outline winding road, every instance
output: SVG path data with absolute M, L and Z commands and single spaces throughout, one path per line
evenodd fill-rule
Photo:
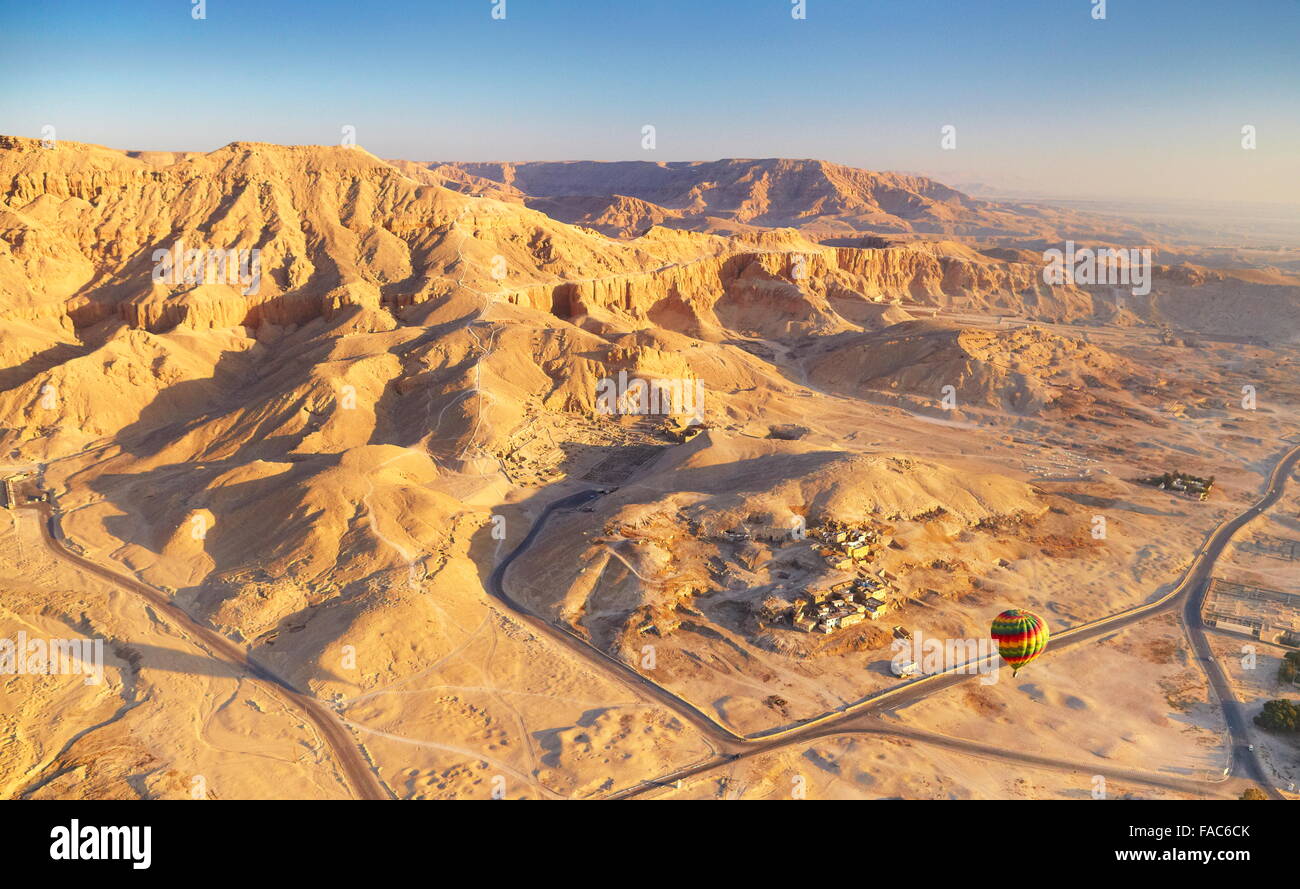
M 1211 559 L 1199 572 L 1193 567 L 1196 576 L 1193 595 L 1186 596 L 1183 612 L 1183 620 L 1194 649 L 1220 702 L 1234 746 L 1233 765 L 1239 765 L 1272 799 L 1285 799 L 1271 783 L 1249 742 L 1249 730 L 1240 705 L 1232 692 L 1225 673 L 1212 652 L 1202 617 L 1202 608 L 1210 585 L 1213 563 Z M 1300 445 L 1284 456 L 1274 468 L 1264 497 L 1245 512 L 1220 527 L 1211 538 L 1211 546 L 1216 546 L 1214 559 L 1238 531 L 1277 502 L 1300 457 Z
M 583 638 L 538 616 L 508 594 L 503 582 L 508 568 L 527 551 L 550 518 L 558 511 L 576 508 L 602 495 L 598 490 L 586 490 L 551 503 L 536 519 L 525 538 L 497 565 L 490 578 L 489 590 L 539 631 L 582 656 L 609 678 L 650 695 L 700 731 L 719 755 L 712 761 L 691 766 L 614 794 L 612 798 L 627 798 L 735 761 L 796 744 L 840 734 L 872 734 L 905 737 L 985 756 L 997 755 L 991 747 L 938 735 L 884 725 L 877 716 L 881 710 L 910 704 L 972 678 L 975 667 L 991 658 L 979 659 L 878 692 L 823 715 L 750 735 L 737 735 L 695 706 L 641 675 L 635 668 L 593 647 Z M 1215 528 L 1200 547 L 1179 582 L 1166 594 L 1148 603 L 1061 632 L 1052 639 L 1051 652 L 1119 631 L 1146 618 L 1183 606 L 1182 617 L 1195 650 L 1221 704 L 1233 743 L 1233 765 L 1242 769 L 1273 798 L 1283 798 L 1267 778 L 1248 741 L 1248 727 L 1223 672 L 1211 654 L 1200 611 L 1217 560 L 1236 533 L 1278 501 L 1300 458 L 1300 445 L 1285 453 L 1274 467 L 1262 497 L 1247 510 Z M 1205 783 L 1110 770 L 1111 775 L 1146 784 L 1204 793 Z M 1081 766 L 1013 753 L 1004 757 L 1024 763 L 1079 770 Z
M 254 660 L 234 642 L 198 622 L 161 592 L 126 574 L 90 560 L 66 547 L 59 529 L 58 518 L 48 503 L 20 508 L 38 515 L 45 548 L 55 557 L 143 599 L 209 650 L 213 656 L 225 662 L 239 674 L 246 674 L 301 714 L 314 725 L 329 748 L 354 796 L 364 799 L 376 800 L 392 798 L 359 748 L 356 740 L 340 722 L 333 710 L 317 699 L 299 690 Z
M 726 764 L 801 743 L 838 736 L 871 735 L 908 739 L 983 757 L 1072 772 L 1087 771 L 1079 764 L 1007 751 L 974 742 L 884 723 L 878 716 L 883 709 L 906 705 L 970 679 L 983 658 L 895 686 L 816 717 L 745 736 L 730 730 L 695 705 L 651 681 L 628 664 L 592 646 L 587 640 L 539 615 L 510 595 L 505 585 L 507 570 L 528 551 L 547 523 L 558 512 L 575 509 L 603 495 L 603 491 L 593 488 L 551 502 L 533 523 L 527 535 L 495 567 L 488 580 L 489 592 L 511 609 L 515 617 L 581 657 L 601 674 L 658 702 L 698 730 L 713 746 L 715 757 L 614 793 L 610 798 L 630 798 Z M 1284 798 L 1271 784 L 1249 744 L 1245 717 L 1210 649 L 1200 612 L 1216 561 L 1236 533 L 1278 501 L 1300 458 L 1300 446 L 1294 447 L 1276 463 L 1262 498 L 1242 513 L 1218 526 L 1201 546 L 1178 584 L 1158 600 L 1063 631 L 1052 638 L 1052 652 L 1106 635 L 1182 604 L 1182 618 L 1193 646 L 1221 704 L 1233 743 L 1233 764 L 1274 798 Z M 196 621 L 164 594 L 129 575 L 88 559 L 64 546 L 56 515 L 48 503 L 21 508 L 39 515 L 43 542 L 52 555 L 144 599 L 236 670 L 253 678 L 300 712 L 320 731 L 355 796 L 367 799 L 392 799 L 357 743 L 329 706 L 296 688 L 256 661 L 232 641 Z M 1204 794 L 1206 783 L 1109 768 L 1108 775 L 1134 783 Z
M 730 731 L 693 705 L 643 676 L 628 664 L 591 645 L 588 641 L 539 615 L 509 594 L 504 585 L 505 573 L 521 555 L 528 550 L 547 522 L 556 512 L 577 508 L 601 496 L 601 490 L 593 489 L 576 493 L 548 504 L 532 525 L 524 539 L 498 563 L 489 577 L 488 590 L 510 608 L 518 619 L 577 654 L 610 679 L 649 696 L 672 710 L 723 749 L 728 749 L 731 744 L 743 742 L 744 737 Z

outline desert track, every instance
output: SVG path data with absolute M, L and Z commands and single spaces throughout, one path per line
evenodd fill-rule
M 62 544 L 57 525 L 57 518 L 47 503 L 36 507 L 24 507 L 39 516 L 43 542 L 51 555 L 147 601 L 185 632 L 201 642 L 215 657 L 225 662 L 241 674 L 247 674 L 304 716 L 315 726 L 330 749 L 354 795 L 359 798 L 376 800 L 392 798 L 359 748 L 355 740 L 326 705 L 299 690 L 253 660 L 233 642 L 213 630 L 201 625 L 162 593 L 133 578 L 90 560 L 69 550 Z
M 496 566 L 488 583 L 491 592 L 526 619 L 529 624 L 584 657 L 609 677 L 649 694 L 701 731 L 720 753 L 714 761 L 695 765 L 613 794 L 611 798 L 627 798 L 730 762 L 819 738 L 851 732 L 906 736 L 911 732 L 886 728 L 870 717 L 887 706 L 907 705 L 969 679 L 980 661 L 974 661 L 882 691 L 819 717 L 743 737 L 725 728 L 694 705 L 645 678 L 632 667 L 592 647 L 583 639 L 537 616 L 509 596 L 503 585 L 506 570 L 531 544 L 555 511 L 574 508 L 601 495 L 590 489 L 551 503 L 537 519 L 525 539 Z M 1243 765 L 1249 776 L 1275 798 L 1283 798 L 1271 784 L 1246 740 L 1247 728 L 1221 670 L 1211 657 L 1200 618 L 1200 607 L 1217 559 L 1238 531 L 1278 501 L 1300 457 L 1300 445 L 1285 453 L 1274 467 L 1262 498 L 1242 513 L 1222 523 L 1209 536 L 1178 583 L 1168 593 L 1152 602 L 1062 631 L 1053 637 L 1051 651 L 1110 634 L 1183 603 L 1183 618 L 1190 637 L 1222 705 L 1234 744 L 1233 763 Z M 1126 779 L 1183 790 L 1204 786 L 1126 772 Z M 943 745 L 977 752 L 985 747 L 949 738 Z M 941 736 L 927 734 L 926 743 L 940 743 Z M 1036 758 L 1015 755 L 1011 758 L 1030 764 Z M 1046 760 L 1055 768 L 1070 768 L 1070 764 Z
M 578 507 L 602 495 L 599 490 L 588 490 L 554 501 L 540 514 L 522 541 L 496 565 L 488 581 L 489 591 L 510 608 L 517 618 L 579 655 L 602 674 L 661 703 L 701 732 L 718 754 L 712 759 L 616 792 L 609 798 L 629 798 L 734 761 L 827 737 L 863 734 L 904 738 L 980 756 L 993 757 L 1060 771 L 1083 772 L 1083 767 L 1068 762 L 996 750 L 978 743 L 882 724 L 874 715 L 885 708 L 909 704 L 971 678 L 976 661 L 875 693 L 842 708 L 802 722 L 746 736 L 732 732 L 694 705 L 646 678 L 629 665 L 591 646 L 588 642 L 530 611 L 507 592 L 504 583 L 507 570 L 531 545 L 555 512 Z M 1213 530 L 1176 587 L 1156 601 L 1066 630 L 1053 638 L 1052 651 L 1108 634 L 1183 603 L 1182 617 L 1193 645 L 1221 703 L 1233 741 L 1233 761 L 1274 798 L 1283 798 L 1269 781 L 1246 739 L 1247 727 L 1223 673 L 1211 654 L 1199 612 L 1217 559 L 1236 533 L 1278 501 L 1300 458 L 1299 445 L 1278 460 L 1261 500 Z M 368 799 L 392 799 L 355 741 L 326 705 L 297 689 L 256 662 L 231 641 L 195 621 L 164 594 L 131 577 L 76 554 L 63 546 L 52 509 L 45 505 L 24 508 L 40 516 L 43 542 L 52 555 L 148 601 L 228 664 L 265 685 L 308 718 L 326 740 L 356 797 Z M 1128 771 L 1109 770 L 1111 776 L 1136 783 L 1188 792 L 1204 792 L 1205 784 Z
M 575 508 L 600 496 L 600 491 L 591 488 L 550 503 L 538 517 L 523 540 L 495 566 L 488 583 L 488 590 L 511 609 L 515 617 L 577 654 L 602 674 L 625 686 L 649 696 L 666 706 L 699 730 L 717 746 L 724 750 L 743 742 L 745 738 L 730 731 L 693 705 L 646 678 L 629 665 L 592 646 L 585 640 L 536 614 L 510 595 L 504 585 L 505 574 L 515 560 L 527 550 L 555 512 Z

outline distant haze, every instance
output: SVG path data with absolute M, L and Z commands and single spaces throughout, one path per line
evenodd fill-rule
M 235 140 L 335 145 L 352 126 L 358 143 L 380 157 L 419 160 L 710 160 L 725 157 L 819 158 L 871 170 L 910 170 L 983 194 L 1125 201 L 1246 201 L 1300 204 L 1300 4 L 1286 0 L 1109 2 L 1105 21 L 1093 20 L 1089 0 L 867 3 L 856 0 L 807 0 L 807 19 L 792 19 L 790 0 L 656 0 L 650 3 L 507 0 L 505 20 L 492 18 L 493 0 L 440 3 L 261 2 L 209 0 L 205 20 L 194 20 L 186 0 L 102 4 L 0 0 L 0 26 L 6 35 L 5 88 L 0 94 L 0 132 L 39 138 L 47 124 L 63 139 L 133 149 L 208 151 Z M 955 127 L 955 150 L 940 147 L 944 126 Z M 1256 149 L 1242 148 L 1242 127 L 1255 127 Z M 655 126 L 655 150 L 643 149 L 643 126 Z

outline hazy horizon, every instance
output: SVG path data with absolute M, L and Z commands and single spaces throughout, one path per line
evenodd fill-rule
M 1300 798 L 1300 56 L 1300 0 L 1053 0 L 866 2 L 862 0 L 433 0 L 433 4 L 187 0 L 0 2 L 8 74 L 1 110 L 0 158 L 0 722 L 7 727 L 0 794 L 14 800 L 1166 800 L 1189 805 L 1174 831 L 1114 807 L 1030 818 L 1030 843 L 1082 861 L 1252 862 L 1277 846 L 1256 808 L 1227 822 L 1192 802 Z M 79 814 L 64 829 L 26 818 L 32 859 L 188 867 L 213 851 L 206 824 L 133 813 L 127 828 Z M 400 846 L 380 815 L 353 827 L 260 828 L 261 846 L 380 873 Z M 912 832 L 892 858 L 949 865 L 988 858 L 987 840 Z
M 926 0 L 896 8 L 866 9 L 847 2 L 808 0 L 805 19 L 793 19 L 791 1 L 693 3 L 669 0 L 649 8 L 611 8 L 603 4 L 507 0 L 504 19 L 493 19 L 498 0 L 431 8 L 405 2 L 360 9 L 338 2 L 260 5 L 238 0 L 207 3 L 200 21 L 186 0 L 150 0 L 125 7 L 80 8 L 58 0 L 31 9 L 6 0 L 0 6 L 10 37 L 9 89 L 0 96 L 0 132 L 39 137 L 48 124 L 60 138 L 130 150 L 209 151 L 233 141 L 336 145 L 351 126 L 357 143 L 378 156 L 411 160 L 620 161 L 690 162 L 720 158 L 815 158 L 866 169 L 912 171 L 955 186 L 974 182 L 993 192 L 1054 198 L 1300 203 L 1300 65 L 1294 52 L 1300 5 L 1271 0 L 1234 7 L 1158 0 L 1136 7 L 1110 1 L 1104 20 L 1093 20 L 1091 0 L 1041 4 L 1025 0 L 953 10 Z M 1255 126 L 1256 149 L 1242 148 L 1243 126 Z M 656 148 L 641 148 L 645 125 L 655 126 Z M 940 147 L 947 126 L 955 127 L 955 149 Z

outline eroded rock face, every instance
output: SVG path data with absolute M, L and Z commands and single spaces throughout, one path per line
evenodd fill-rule
M 157 330 L 183 324 L 192 328 L 299 323 L 350 306 L 407 305 L 445 294 L 455 286 L 496 290 L 500 286 L 489 272 L 497 255 L 514 281 L 557 279 L 560 272 L 590 275 L 640 270 L 653 261 L 636 248 L 611 249 L 603 242 L 520 206 L 471 198 L 408 175 L 359 149 L 282 147 L 238 142 L 209 154 L 184 155 L 161 166 L 122 152 L 65 142 L 46 150 L 33 140 L 6 138 L 0 145 L 0 197 L 4 236 L 0 272 L 7 315 L 54 321 L 65 315 L 82 328 L 115 316 L 135 327 Z M 257 249 L 261 276 L 255 287 L 204 268 L 197 280 L 161 283 L 155 280 L 159 250 L 233 250 L 242 258 Z
M 662 650 L 657 675 L 691 700 L 716 701 L 735 652 L 833 659 L 838 651 L 888 651 L 888 622 L 823 641 L 755 626 L 753 615 L 768 597 L 779 603 L 843 570 L 790 533 L 842 516 L 888 527 L 878 567 L 903 578 L 945 635 L 971 635 L 957 615 L 986 609 L 990 574 L 1077 622 L 1106 613 L 1113 579 L 1135 564 L 1132 587 L 1177 570 L 1177 552 L 1149 554 L 1132 531 L 1101 545 L 1086 535 L 1094 500 L 1061 498 L 1026 481 L 1019 440 L 1097 422 L 1082 438 L 1143 442 L 1161 398 L 1173 417 L 1221 417 L 1222 393 L 1149 378 L 1113 354 L 1056 331 L 918 318 L 930 307 L 1058 320 L 1099 316 L 1093 290 L 1042 283 L 1041 248 L 972 248 L 963 232 L 1049 232 L 1053 219 L 973 201 L 934 182 L 800 160 L 619 167 L 596 165 L 427 165 L 378 159 L 359 149 L 234 144 L 210 153 L 140 153 L 3 138 L 0 142 L 0 456 L 42 474 L 66 538 L 94 559 L 134 574 L 299 688 L 358 702 L 346 717 L 394 737 L 428 736 L 466 747 L 542 748 L 543 778 L 586 756 L 599 782 L 612 780 L 604 747 L 633 733 L 666 748 L 664 726 L 616 707 L 590 718 L 592 671 L 494 601 L 493 571 L 555 498 L 598 485 L 605 493 L 581 509 L 556 511 L 505 580 L 513 596 L 633 665 L 650 637 Z M 1181 268 L 1156 270 L 1157 291 L 1106 321 L 1237 322 L 1239 288 L 1267 296 L 1265 322 L 1286 328 L 1297 301 L 1285 280 Z M 33 585 L 20 565 L 2 592 L 51 624 L 116 614 L 124 596 L 106 587 L 95 601 L 74 574 Z M 155 280 L 155 252 L 180 246 L 259 253 L 260 282 Z M 600 412 L 601 386 L 623 376 L 704 392 L 699 416 Z M 571 702 L 575 720 L 516 744 L 501 726 L 523 725 L 515 698 L 498 693 L 506 673 L 516 673 L 526 700 Z M 788 722 L 852 700 L 861 690 L 824 684 L 824 671 L 803 698 L 787 690 L 753 706 Z M 145 613 L 108 635 L 170 655 L 180 642 L 166 624 Z M 399 787 L 469 793 L 481 774 L 404 770 Z M 217 724 L 234 691 L 201 690 L 180 672 L 172 701 L 212 700 Z M 0 560 L 45 555 L 36 522 L 17 522 L 30 537 Z M 97 725 L 123 709 L 117 700 L 78 698 Z M 444 663 L 450 670 L 422 703 L 406 692 Z M 741 731 L 767 727 L 742 701 L 726 706 Z M 1101 561 L 1076 576 L 1058 566 L 1086 553 Z M 135 670 L 141 700 L 166 669 Z M 82 780 L 76 754 L 50 770 Z M 948 386 L 957 399 L 949 413 L 935 403 Z M 1106 503 L 1132 496 L 1114 479 Z M 624 700 L 614 685 L 599 700 Z
M 208 154 L 129 153 L 68 142 L 46 150 L 35 139 L 0 139 L 0 289 L 5 317 L 84 329 L 115 317 L 132 327 L 150 330 L 299 324 L 355 308 L 396 311 L 462 290 L 538 309 L 572 320 L 614 311 L 694 336 L 714 337 L 720 324 L 772 339 L 878 326 L 878 314 L 864 304 L 906 300 L 939 307 L 963 306 L 1054 321 L 1113 315 L 1091 289 L 1044 284 L 1034 250 L 992 249 L 982 252 L 952 241 L 915 240 L 907 244 L 831 247 L 809 239 L 848 230 L 845 213 L 883 212 L 895 220 L 994 213 L 988 224 L 1018 217 L 1006 207 L 978 202 L 926 179 L 879 174 L 810 161 L 726 161 L 709 164 L 614 164 L 424 165 L 380 160 L 360 149 L 234 143 Z M 258 255 L 257 286 L 205 270 L 192 281 L 155 281 L 159 251 L 216 250 Z M 1266 287 L 1197 268 L 1159 268 L 1157 278 L 1170 288 Z M 566 224 L 526 205 L 574 219 L 563 208 L 577 199 L 624 235 L 635 229 L 641 236 L 624 241 Z M 724 235 L 664 229 L 686 223 L 691 212 L 737 221 Z M 853 232 L 873 230 L 865 217 L 853 217 Z M 1294 288 L 1280 286 L 1282 303 L 1294 300 Z M 667 209 L 630 191 L 669 201 Z M 1152 311 L 1137 302 L 1128 311 Z
M 566 221 L 618 232 L 634 227 L 635 220 L 648 220 L 682 227 L 714 230 L 813 225 L 828 230 L 951 232 L 993 222 L 995 205 L 979 201 L 925 177 L 868 171 L 816 160 L 782 159 L 727 159 L 711 162 L 655 163 L 646 162 L 474 163 L 429 165 L 446 178 L 470 177 L 504 186 L 545 204 Z

